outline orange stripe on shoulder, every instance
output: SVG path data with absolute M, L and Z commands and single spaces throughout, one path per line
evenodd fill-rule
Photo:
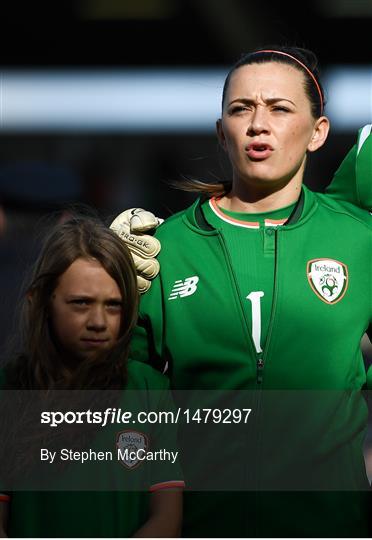
M 155 484 L 151 486 L 150 485 L 149 491 L 152 492 L 164 489 L 179 488 L 184 488 L 185 486 L 185 482 L 183 481 L 166 481 L 168 482 L 163 482 Z

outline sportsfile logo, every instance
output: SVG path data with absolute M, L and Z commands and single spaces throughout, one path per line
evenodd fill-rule
M 183 281 L 184 280 L 176 280 L 174 284 L 168 300 L 174 300 L 179 297 L 181 298 L 189 296 L 195 293 L 197 289 L 197 285 L 199 280 L 199 276 L 194 276 L 187 278 Z

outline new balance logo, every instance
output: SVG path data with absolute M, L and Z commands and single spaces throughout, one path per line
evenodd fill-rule
M 183 298 L 191 295 L 195 293 L 197 289 L 197 285 L 199 280 L 199 276 L 193 276 L 185 279 L 184 281 L 180 280 L 176 280 L 174 284 L 168 300 L 173 300 L 179 297 Z

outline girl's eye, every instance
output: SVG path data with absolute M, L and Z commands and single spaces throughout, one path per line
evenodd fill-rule
M 108 308 L 114 310 L 121 310 L 122 308 L 122 302 L 112 301 L 113 302 L 109 302 L 107 305 Z

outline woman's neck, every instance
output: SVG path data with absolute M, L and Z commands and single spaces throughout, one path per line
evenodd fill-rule
M 255 213 L 270 212 L 290 205 L 298 200 L 301 192 L 302 182 L 302 178 L 294 178 L 283 186 L 279 186 L 254 186 L 248 186 L 244 183 L 234 181 L 230 192 L 219 200 L 219 205 L 227 210 L 239 212 Z

